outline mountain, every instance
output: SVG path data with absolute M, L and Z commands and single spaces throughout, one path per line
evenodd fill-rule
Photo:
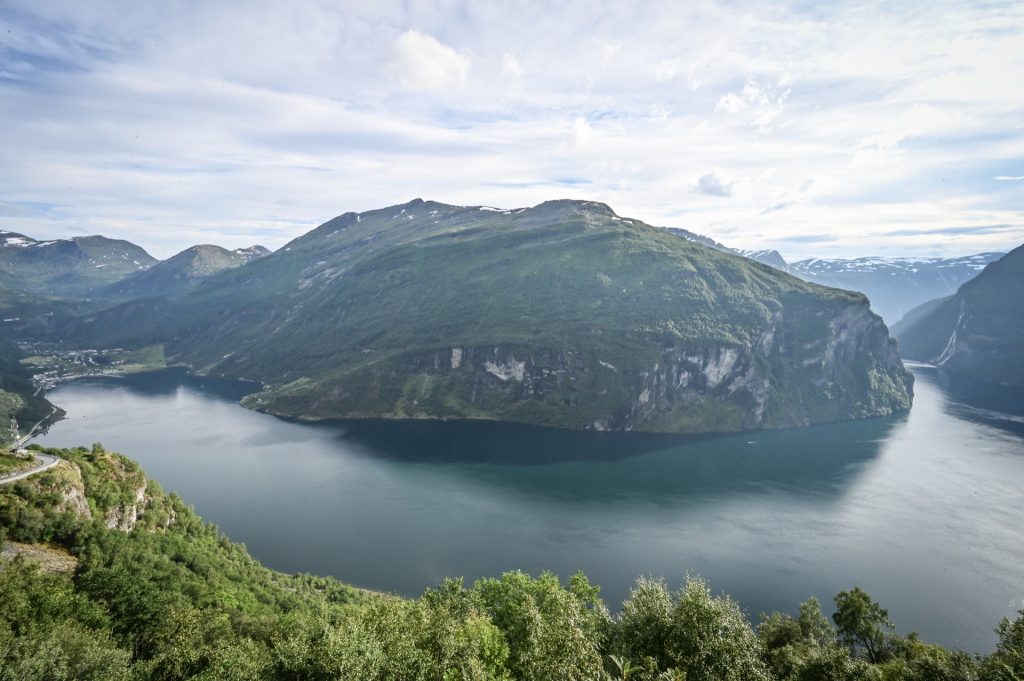
M 213 245 L 198 245 L 189 248 L 145 270 L 136 272 L 107 288 L 106 292 L 119 297 L 139 297 L 176 295 L 194 288 L 204 279 L 218 272 L 240 266 L 254 259 L 267 255 L 270 251 L 259 245 L 232 251 Z
M 955 258 L 904 258 L 864 257 L 852 259 L 808 259 L 790 263 L 787 271 L 808 281 L 861 292 L 868 296 L 873 309 L 892 325 L 911 309 L 926 301 L 954 293 L 960 285 L 977 275 L 989 263 L 1001 258 L 1003 253 L 987 252 Z
M 927 303 L 908 313 L 894 329 L 902 351 L 907 357 L 933 363 L 953 373 L 961 374 L 985 381 L 1024 387 L 1024 252 L 1023 244 L 995 262 L 988 264 L 978 276 L 962 285 L 954 295 Z
M 784 271 L 790 271 L 789 267 L 782 255 L 776 250 L 759 250 L 753 251 L 743 250 L 735 251 L 743 256 Z
M 242 257 L 247 261 L 268 255 L 272 252 L 265 247 L 257 244 L 244 248 L 235 249 L 230 252 Z
M 889 325 L 898 320 L 909 310 L 926 301 L 954 293 L 958 287 L 982 270 L 987 264 L 1001 257 L 1003 253 L 991 252 L 952 258 L 905 258 L 863 257 L 851 259 L 828 259 L 814 258 L 788 263 L 777 250 L 743 250 L 730 248 L 708 237 L 681 228 L 664 228 L 680 237 L 722 251 L 738 254 L 789 273 L 810 282 L 864 293 L 870 301 L 872 310 L 879 314 Z
M 716 250 L 724 252 L 738 252 L 706 236 L 692 232 L 683 228 L 671 227 L 662 227 L 668 232 L 685 240 L 703 245 Z
M 871 313 L 863 295 L 813 285 L 745 258 L 718 251 L 614 213 L 606 204 L 563 200 L 512 210 L 447 205 L 418 199 L 408 204 L 335 218 L 270 255 L 210 277 L 178 300 L 135 300 L 66 325 L 60 335 L 91 347 L 163 344 L 170 360 L 192 364 L 199 371 L 261 380 L 267 387 L 245 403 L 252 408 L 299 417 L 488 418 L 574 428 L 704 432 L 778 427 L 891 413 L 910 407 L 910 382 L 881 319 Z
M 37 294 L 70 297 L 85 296 L 98 289 L 155 264 L 157 260 L 140 247 L 127 241 L 111 239 L 101 236 L 91 236 L 45 241 L 39 241 L 20 234 L 0 230 L 0 288 Z

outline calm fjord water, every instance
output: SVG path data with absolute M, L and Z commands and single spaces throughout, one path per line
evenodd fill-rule
M 882 602 L 901 631 L 917 630 L 928 640 L 978 651 L 991 649 L 995 624 L 1024 606 L 1024 423 L 1019 395 L 950 384 L 934 368 L 916 367 L 916 400 L 909 416 L 714 438 L 692 438 L 567 432 L 495 423 L 378 422 L 306 425 L 248 411 L 236 404 L 245 387 L 170 371 L 119 379 L 87 379 L 61 386 L 48 396 L 69 414 L 38 441 L 51 446 L 88 445 L 95 441 L 135 459 L 166 488 L 176 491 L 269 567 L 331 575 L 356 585 L 414 596 L 448 576 L 480 577 L 518 568 L 535 574 L 547 568 L 565 578 L 580 568 L 599 585 L 608 604 L 616 610 L 638 574 L 663 575 L 674 588 L 686 572 L 701 574 L 752 612 L 795 609 L 799 601 L 816 594 L 827 607 L 834 593 L 858 583 Z

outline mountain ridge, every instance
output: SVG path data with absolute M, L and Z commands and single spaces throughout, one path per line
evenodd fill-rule
M 268 250 L 258 245 L 242 249 L 231 250 L 211 244 L 202 244 L 189 247 L 167 259 L 156 263 L 147 269 L 133 273 L 108 287 L 104 292 L 118 297 L 144 297 L 156 295 L 179 295 L 195 287 L 204 279 L 218 272 L 241 266 L 252 260 L 269 254 Z
M 910 407 L 910 383 L 882 321 L 871 313 L 863 295 L 818 287 L 771 268 L 682 239 L 592 201 L 557 200 L 517 209 L 449 205 L 421 199 L 364 213 L 344 213 L 244 267 L 217 272 L 176 300 L 137 300 L 78 321 L 60 332 L 94 346 L 166 343 L 168 355 L 203 372 L 260 380 L 269 387 L 246 402 L 252 408 L 306 418 L 489 418 L 574 428 L 709 432 L 792 425 L 889 413 Z

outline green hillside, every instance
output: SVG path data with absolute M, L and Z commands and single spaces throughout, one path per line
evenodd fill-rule
M 592 202 L 556 201 L 510 211 L 415 201 L 403 205 L 335 218 L 269 256 L 207 278 L 193 292 L 176 300 L 137 300 L 64 326 L 60 335 L 88 346 L 165 344 L 170 360 L 189 363 L 199 371 L 260 380 L 269 387 L 245 403 L 257 409 L 307 418 L 346 417 L 489 418 L 575 428 L 700 432 L 777 427 L 892 413 L 910 406 L 910 383 L 884 325 L 859 294 L 814 285 L 745 258 L 714 250 L 614 213 L 608 206 Z
M 893 329 L 901 351 L 906 357 L 937 364 L 947 370 L 985 381 L 1024 387 L 1024 288 L 1024 245 L 989 265 L 975 278 L 962 285 L 955 295 L 926 303 L 912 311 Z
M 243 265 L 255 257 L 261 257 L 268 252 L 258 246 L 249 249 L 233 251 L 214 245 L 197 245 L 189 248 L 145 270 L 136 272 L 105 289 L 103 293 L 117 297 L 130 298 L 153 296 L 172 296 L 186 292 L 194 288 L 204 279 L 219 272 Z

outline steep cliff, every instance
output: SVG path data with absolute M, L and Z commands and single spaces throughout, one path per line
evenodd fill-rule
M 962 285 L 955 295 L 926 303 L 911 311 L 894 329 L 901 350 L 907 357 L 936 364 L 949 371 L 985 381 L 1024 387 L 1024 246 L 1020 246 L 997 261 L 990 264 L 975 278 Z
M 29 539 L 37 539 L 32 532 L 47 526 L 86 524 L 98 519 L 107 529 L 131 532 L 141 524 L 148 530 L 167 527 L 174 521 L 175 513 L 171 499 L 155 484 L 151 483 L 135 462 L 104 450 L 96 444 L 92 449 L 56 450 L 61 459 L 57 466 L 8 486 L 0 496 L 0 524 L 22 528 Z

